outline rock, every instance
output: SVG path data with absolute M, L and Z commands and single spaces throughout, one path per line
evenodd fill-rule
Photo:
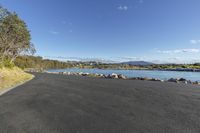
M 97 75 L 102 78 L 106 78 L 106 75 L 102 74 Z
M 71 75 L 71 72 L 63 72 L 64 75 Z
M 161 80 L 156 78 L 152 78 L 151 81 L 155 81 L 164 82 L 164 80 Z
M 113 73 L 108 75 L 107 74 L 106 78 L 113 78 L 118 79 L 118 75 L 115 73 Z
M 146 80 L 144 81 L 153 80 L 151 78 L 145 77 L 144 78 L 140 78 L 140 80 Z
M 80 75 L 84 76 L 88 76 L 90 74 L 88 73 L 83 73 Z
M 111 77 L 117 79 L 119 78 L 118 75 L 119 74 L 113 73 L 112 72 Z
M 64 75 L 67 75 L 67 72 L 63 72 Z
M 184 84 L 188 84 L 188 81 L 183 81 Z
M 59 72 L 59 74 L 64 74 L 64 72 Z
M 83 72 L 79 72 L 79 73 L 76 74 L 82 76 Z
M 169 82 L 173 82 L 178 83 L 178 79 L 171 78 L 167 81 Z
M 135 77 L 131 78 L 127 78 L 130 80 L 137 80 L 137 78 Z
M 118 77 L 120 79 L 127 79 L 127 77 L 121 74 L 119 74 Z
M 192 81 L 190 80 L 187 81 L 188 84 L 192 84 Z
M 107 78 L 111 78 L 113 77 L 109 74 L 105 77 Z
M 90 75 L 93 75 L 95 77 L 99 77 L 99 74 L 97 73 L 93 74 Z
M 182 78 L 181 78 L 177 81 L 184 81 L 182 82 L 188 81 L 186 79 Z
M 71 74 L 76 76 L 80 74 L 78 73 L 77 73 L 74 72 Z

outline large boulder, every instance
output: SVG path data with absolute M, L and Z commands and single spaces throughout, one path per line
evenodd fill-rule
M 188 81 L 186 79 L 182 78 L 181 78 L 177 81 L 182 81 L 183 82 Z
M 105 78 L 107 76 L 103 74 L 98 74 L 98 77 Z
M 187 81 L 188 84 L 192 84 L 192 81 L 190 80 Z
M 83 72 L 79 72 L 76 74 L 82 76 Z
M 119 74 L 118 77 L 120 79 L 127 79 L 127 77 L 121 74 Z
M 71 72 L 65 72 L 62 74 L 67 75 L 71 75 Z
M 117 79 L 119 78 L 118 75 L 119 74 L 113 73 L 112 72 L 111 77 Z
M 171 78 L 167 81 L 169 82 L 173 82 L 178 83 L 179 81 L 179 79 Z
M 165 81 L 160 79 L 154 78 L 152 78 L 151 81 L 156 81 L 163 82 Z
M 89 76 L 90 73 L 83 73 L 80 75 L 85 76 Z
M 59 72 L 59 74 L 64 74 L 64 72 Z
M 107 74 L 106 78 L 113 78 L 118 79 L 119 78 L 118 75 L 119 74 L 113 73 L 108 75 Z

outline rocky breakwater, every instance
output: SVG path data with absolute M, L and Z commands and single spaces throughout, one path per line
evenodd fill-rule
M 191 84 L 200 85 L 200 82 L 197 81 L 193 82 L 190 80 L 189 80 L 182 78 L 170 78 L 170 79 L 166 81 L 170 82 L 181 83 L 187 84 Z
M 94 74 L 90 73 L 78 72 L 46 72 L 49 73 L 56 74 L 69 75 L 80 76 L 95 77 L 100 78 L 115 79 L 133 80 L 137 80 L 150 81 L 165 82 L 172 82 L 176 83 L 189 84 L 200 85 L 200 82 L 198 81 L 193 82 L 189 80 L 182 78 L 171 78 L 167 80 L 163 80 L 156 78 L 141 77 L 137 77 L 129 78 L 127 76 L 120 74 L 113 73 L 111 74 L 106 75 L 104 74 L 97 74 L 99 73 Z

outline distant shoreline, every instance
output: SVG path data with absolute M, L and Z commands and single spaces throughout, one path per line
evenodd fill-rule
M 135 69 L 131 69 L 117 68 L 85 68 L 75 67 L 71 67 L 69 68 L 60 68 L 63 69 L 92 69 L 107 70 L 140 70 L 155 71 L 170 71 L 185 72 L 200 72 L 200 69 L 194 69 L 184 68 L 186 69 L 182 68 L 168 69 L 151 69 L 145 68 L 137 69 L 139 68 Z M 48 70 L 52 70 L 61 69 L 59 68 L 54 68 L 50 69 L 45 69 Z

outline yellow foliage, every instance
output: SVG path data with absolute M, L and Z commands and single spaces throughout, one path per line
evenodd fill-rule
M 24 82 L 33 78 L 33 75 L 26 73 L 24 71 L 17 67 L 13 67 L 15 68 L 0 68 L 0 92 L 6 89 L 7 88 L 12 87 L 16 85 Z

